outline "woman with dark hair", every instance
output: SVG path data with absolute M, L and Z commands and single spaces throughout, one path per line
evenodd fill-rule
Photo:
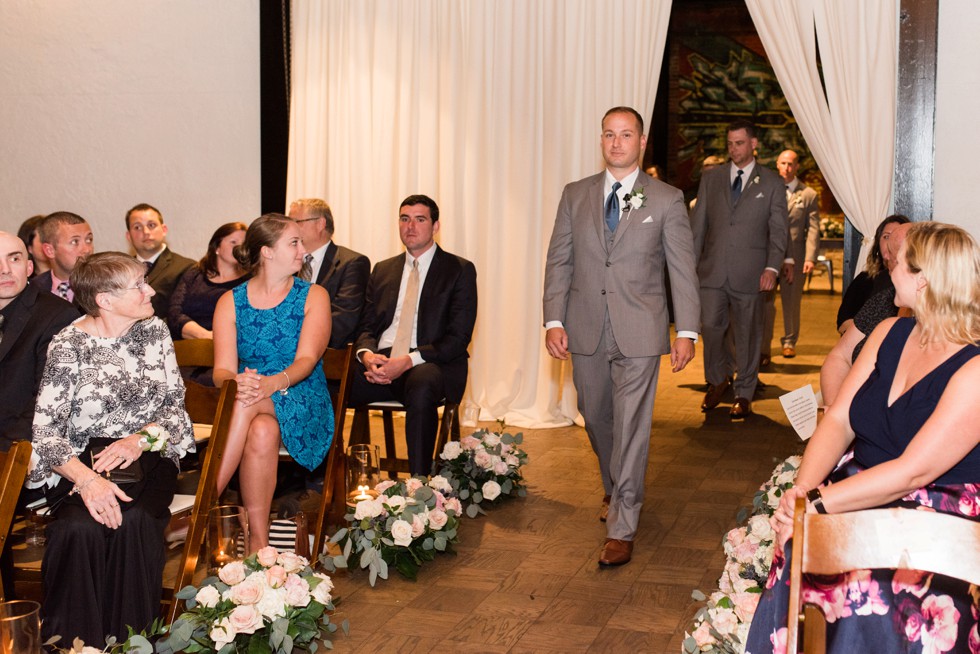
M 771 521 L 776 532 L 777 552 L 747 640 L 746 652 L 757 654 L 785 651 L 791 548 L 785 544 L 791 536 L 796 499 L 807 498 L 807 512 L 838 513 L 884 507 L 944 512 L 965 520 L 980 521 L 980 425 L 975 416 L 976 391 L 980 381 L 980 250 L 973 238 L 958 226 L 923 221 L 911 227 L 892 271 L 896 305 L 913 309 L 916 318 L 888 318 L 873 331 L 840 392 L 808 443 L 794 486 L 785 492 Z M 915 570 L 857 570 L 827 577 L 808 575 L 803 579 L 802 602 L 817 604 L 828 620 L 827 652 L 978 652 L 978 589 L 964 581 Z
M 334 419 L 329 393 L 320 363 L 330 338 L 331 318 L 329 297 L 325 289 L 295 277 L 304 264 L 306 252 L 296 222 L 280 214 L 267 214 L 253 221 L 235 255 L 250 280 L 221 296 L 214 317 L 215 366 L 213 375 L 216 385 L 233 378 L 239 385 L 226 452 L 218 474 L 218 491 L 222 491 L 238 468 L 243 502 L 248 513 L 250 530 L 249 553 L 268 544 L 269 515 L 275 486 L 280 442 L 295 461 L 311 471 L 323 461 L 333 437 Z
M 241 283 L 245 272 L 234 257 L 234 248 L 243 242 L 247 225 L 241 222 L 229 222 L 219 227 L 212 235 L 205 255 L 196 266 L 189 268 L 180 279 L 171 297 L 168 322 L 174 340 L 189 339 L 212 339 L 213 318 L 217 302 L 224 293 Z
M 34 268 L 31 278 L 41 274 L 50 270 L 50 264 L 41 247 L 41 242 L 39 234 L 39 226 L 45 217 L 44 215 L 35 215 L 23 222 L 18 231 L 18 236 L 24 243 L 31 259 L 34 263 Z
M 896 214 L 887 217 L 881 222 L 876 230 L 872 247 L 867 257 L 865 269 L 852 280 L 842 298 L 837 317 L 838 334 L 843 334 L 852 323 L 855 316 L 869 298 L 891 285 L 890 276 L 886 274 L 894 262 L 889 253 L 887 245 L 892 231 L 902 224 L 909 223 L 910 219 L 904 215 Z
M 37 399 L 33 427 L 33 454 L 27 487 L 47 487 L 54 520 L 47 528 L 48 541 L 41 566 L 44 594 L 42 621 L 45 638 L 58 634 L 69 644 L 76 636 L 88 643 L 101 643 L 108 633 L 121 641 L 127 637 L 127 626 L 143 630 L 159 613 L 165 553 L 164 531 L 170 519 L 169 506 L 174 494 L 180 458 L 194 449 L 192 425 L 184 407 L 184 387 L 178 371 L 171 338 L 165 324 L 153 315 L 151 299 L 155 292 L 144 280 L 145 268 L 132 257 L 118 252 L 104 252 L 81 258 L 69 277 L 76 301 L 86 314 L 52 338 Z

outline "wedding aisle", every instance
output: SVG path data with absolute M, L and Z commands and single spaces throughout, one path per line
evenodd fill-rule
M 599 569 L 596 560 L 606 531 L 597 518 L 602 492 L 596 465 L 582 428 L 524 431 L 524 445 L 530 463 L 523 469 L 529 496 L 510 500 L 462 526 L 456 556 L 440 556 L 423 567 L 415 583 L 394 574 L 371 588 L 365 571 L 333 573 L 334 596 L 342 598 L 334 622 L 350 619 L 350 636 L 338 634 L 333 638 L 335 652 L 662 652 L 677 653 L 699 605 L 690 598 L 695 587 L 707 593 L 715 588 L 724 563 L 721 540 L 777 461 L 803 450 L 779 408 L 778 395 L 807 383 L 817 386 L 820 362 L 836 338 L 832 322 L 841 296 L 819 292 L 804 295 L 804 334 L 795 360 L 778 357 L 761 378 L 768 386 L 754 404 L 756 414 L 741 424 L 732 424 L 721 407 L 706 416 L 699 411 L 703 375 L 700 357 L 682 374 L 663 373 L 659 384 L 644 508 L 632 563 L 619 569 Z M 380 439 L 380 425 L 371 431 Z

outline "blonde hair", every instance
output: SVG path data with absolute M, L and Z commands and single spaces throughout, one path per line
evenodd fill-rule
M 976 344 L 980 339 L 980 251 L 974 239 L 962 228 L 948 224 L 933 222 L 916 223 L 910 228 L 905 241 L 905 261 L 911 274 L 922 274 L 926 281 L 925 287 L 917 294 L 913 309 L 922 333 L 922 342 L 943 341 L 959 344 Z

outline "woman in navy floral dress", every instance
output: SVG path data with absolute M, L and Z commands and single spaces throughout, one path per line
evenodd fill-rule
M 765 591 L 754 616 L 746 648 L 748 653 L 785 652 L 789 568 L 786 541 L 791 535 L 796 497 L 808 497 L 808 511 L 824 510 L 830 513 L 891 506 L 944 512 L 977 522 L 980 518 L 980 423 L 974 416 L 980 373 L 980 248 L 966 232 L 954 226 L 928 222 L 912 226 L 892 276 L 898 306 L 914 308 L 916 318 L 888 319 L 874 330 L 843 386 L 808 445 L 795 486 L 785 494 L 773 519 L 784 552 L 777 552 Z M 920 571 L 859 570 L 829 577 L 808 576 L 804 581 L 804 601 L 820 606 L 828 621 L 828 652 L 909 652 L 935 654 L 946 652 L 980 652 L 980 588 L 964 582 Z M 853 459 L 834 467 L 853 445 Z
M 214 319 L 215 364 L 214 379 L 217 386 L 227 379 L 236 379 L 239 388 L 227 448 L 218 476 L 218 491 L 223 490 L 238 468 L 242 498 L 249 517 L 251 553 L 268 544 L 269 515 L 276 482 L 280 442 L 297 462 L 312 471 L 324 460 L 333 437 L 334 419 L 329 393 L 320 363 L 330 337 L 331 321 L 329 297 L 325 289 L 296 278 L 306 255 L 296 223 L 280 214 L 267 214 L 254 221 L 247 231 L 244 243 L 235 251 L 241 265 L 253 277 L 219 299 Z

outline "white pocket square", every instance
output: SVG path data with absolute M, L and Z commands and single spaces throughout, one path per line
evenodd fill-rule
M 757 196 L 754 197 L 759 198 L 763 198 L 764 196 L 765 195 L 761 192 L 759 192 Z
M 648 216 L 647 218 L 643 220 L 641 224 L 653 223 L 654 221 L 652 217 L 653 216 Z

